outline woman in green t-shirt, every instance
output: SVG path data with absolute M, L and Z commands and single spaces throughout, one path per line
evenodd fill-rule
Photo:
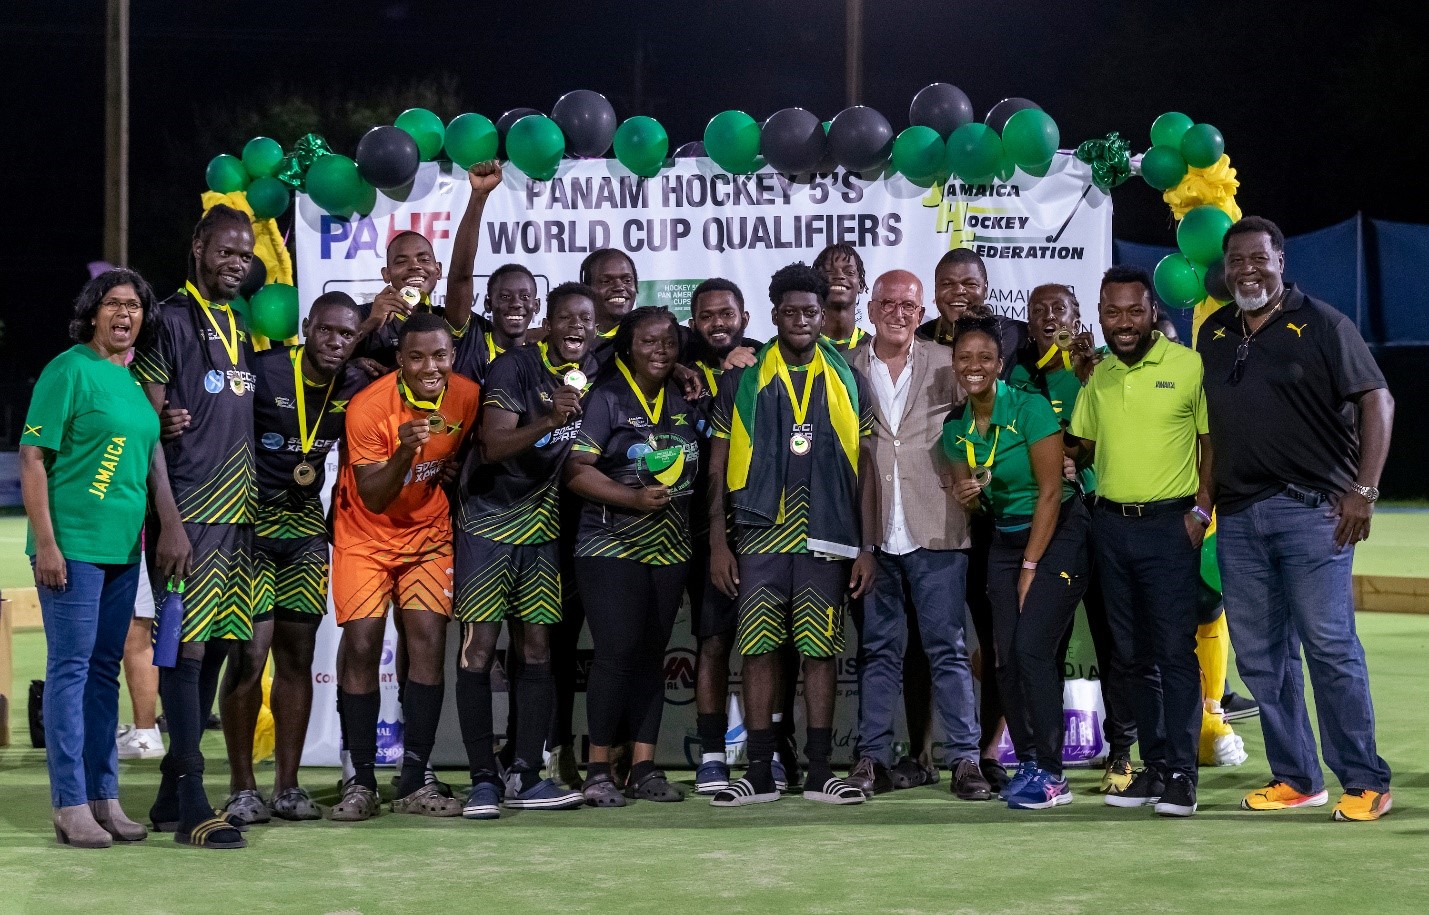
M 114 841 L 142 841 L 147 831 L 124 814 L 118 803 L 116 732 L 118 713 L 118 676 L 139 580 L 139 539 L 150 492 L 162 524 L 156 552 L 157 570 L 166 580 L 186 575 L 189 549 L 170 490 L 158 440 L 159 417 L 127 367 L 137 340 L 144 335 L 156 302 L 148 284 L 133 270 L 113 269 L 89 281 L 77 300 L 69 331 L 77 344 L 47 365 L 36 384 L 20 444 L 21 490 L 30 525 L 28 542 L 46 634 L 47 659 L 43 714 L 56 839 L 80 847 L 107 847 Z
M 1012 809 L 1042 809 L 1072 802 L 1071 789 L 1062 774 L 1063 717 L 1062 672 L 1057 651 L 1087 584 L 1089 514 L 1064 476 L 1061 427 L 1049 402 L 1040 395 L 1019 390 L 999 381 L 1003 366 L 1000 338 L 994 318 L 964 316 L 955 323 L 954 370 L 969 399 L 950 415 L 943 428 L 943 445 L 958 475 L 954 493 L 967 510 L 990 512 L 995 525 L 988 563 L 988 595 L 993 611 L 994 646 L 982 646 L 983 656 L 993 653 L 1009 731 L 1020 768 L 1001 794 Z

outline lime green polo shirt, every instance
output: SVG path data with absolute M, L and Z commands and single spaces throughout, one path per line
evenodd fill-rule
M 1155 342 L 1139 363 L 1129 366 L 1113 355 L 1099 362 L 1075 405 L 1070 430 L 1073 435 L 1096 443 L 1093 465 L 1100 495 L 1115 502 L 1143 503 L 1194 495 L 1198 489 L 1197 436 L 1209 432 L 1203 385 L 1203 367 L 1201 355 L 1154 332 Z
M 970 401 L 950 415 L 943 428 L 942 441 L 945 452 L 952 461 L 991 467 L 993 480 L 984 490 L 996 518 L 1034 514 L 1039 490 L 1031 462 L 1030 445 L 1052 435 L 1061 435 L 1061 426 L 1049 402 L 1038 393 L 1025 392 L 999 381 L 986 435 L 978 433 Z M 1063 480 L 1062 502 L 1075 494 L 1075 488 Z M 972 444 L 973 462 L 968 459 L 968 444 Z
M 1074 371 L 1060 368 L 1042 376 L 1046 386 L 1045 390 L 1026 365 L 1019 363 L 1014 369 L 1007 383 L 1020 390 L 1046 397 L 1049 401 L 1060 423 L 1065 427 L 1069 425 L 1074 408 L 1082 389 L 1082 383 Z M 1097 490 L 1095 471 L 1089 467 L 1078 472 L 1083 493 L 1090 494 Z

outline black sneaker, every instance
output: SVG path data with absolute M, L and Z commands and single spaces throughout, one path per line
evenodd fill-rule
M 1136 772 L 1129 785 L 1121 791 L 1114 791 L 1105 795 L 1105 803 L 1110 806 L 1127 808 L 1144 806 L 1158 803 L 1165 787 L 1160 770 L 1153 766 L 1146 766 Z
M 1225 721 L 1235 721 L 1258 716 L 1260 712 L 1259 705 L 1251 697 L 1243 697 L 1233 692 L 1226 692 L 1221 701 L 1221 707 Z
M 1166 781 L 1164 791 L 1155 806 L 1155 812 L 1161 816 L 1190 817 L 1197 812 L 1197 796 L 1196 787 L 1189 776 L 1182 772 L 1173 772 Z
M 998 760 L 986 757 L 982 757 L 979 761 L 979 767 L 993 794 L 998 795 L 1006 787 L 1010 780 L 1006 770 Z

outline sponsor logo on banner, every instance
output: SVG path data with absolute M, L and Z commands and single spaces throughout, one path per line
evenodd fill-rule
M 377 728 L 377 764 L 395 765 L 400 762 L 403 756 L 403 724 L 400 720 L 391 722 L 379 720 Z
M 695 699 L 696 671 L 696 656 L 693 650 L 683 647 L 673 647 L 667 651 L 664 666 L 665 690 L 665 703 L 673 705 L 682 706 L 692 704 Z

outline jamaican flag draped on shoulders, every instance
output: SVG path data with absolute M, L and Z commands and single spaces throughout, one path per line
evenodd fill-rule
M 812 468 L 809 482 L 808 550 L 853 559 L 860 551 L 857 476 L 861 428 L 859 389 L 852 369 L 828 341 L 820 340 L 811 363 L 805 368 L 809 387 L 822 383 L 822 394 L 810 390 L 804 424 L 810 427 Z M 786 476 L 791 455 L 790 442 L 795 424 L 794 389 L 776 339 L 763 346 L 756 355 L 757 363 L 740 373 L 731 419 L 727 481 L 736 523 L 749 528 L 767 528 L 784 522 Z

